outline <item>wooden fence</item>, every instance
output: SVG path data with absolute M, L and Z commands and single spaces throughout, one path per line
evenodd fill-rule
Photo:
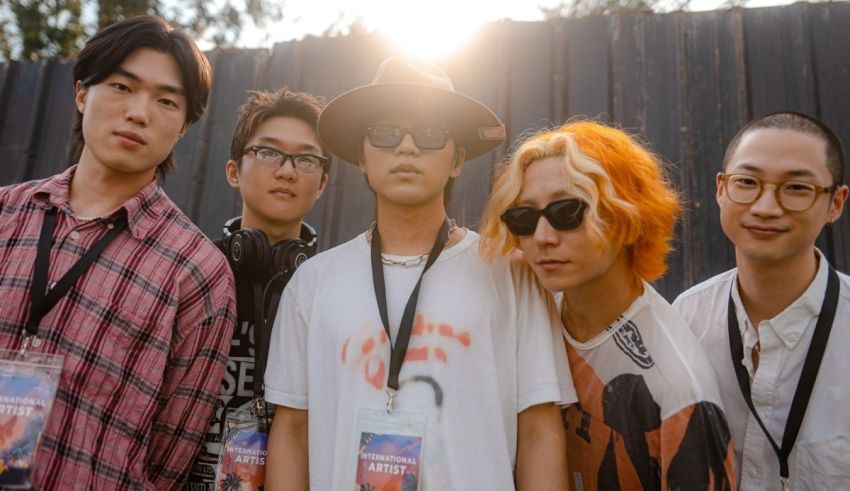
M 753 117 L 775 110 L 797 110 L 823 118 L 850 145 L 850 3 L 841 2 L 701 13 L 635 14 L 540 22 L 502 22 L 490 24 L 463 50 L 439 63 L 452 78 L 457 89 L 488 104 L 506 123 L 510 143 L 467 164 L 456 185 L 450 213 L 465 225 L 475 226 L 487 199 L 492 170 L 510 150 L 510 144 L 527 132 L 580 116 L 595 117 L 642 135 L 665 160 L 688 205 L 667 276 L 656 283 L 660 291 L 670 299 L 687 287 L 734 265 L 733 250 L 719 226 L 714 183 L 726 143 L 742 124 Z M 170 197 L 211 237 L 219 237 L 224 220 L 240 213 L 239 195 L 227 185 L 223 174 L 237 109 L 249 89 L 272 89 L 284 85 L 331 98 L 351 88 L 369 82 L 381 60 L 397 52 L 377 34 L 334 38 L 314 38 L 277 44 L 271 49 L 222 50 L 208 53 L 214 69 L 214 85 L 207 114 L 182 138 L 175 151 L 179 169 L 163 184 Z M 48 176 L 66 167 L 65 154 L 74 109 L 70 60 L 0 63 L 0 185 Z M 374 199 L 356 168 L 338 161 L 333 164 L 329 188 L 307 219 L 319 230 L 323 249 L 340 243 L 365 229 L 374 218 Z M 841 271 L 850 267 L 850 219 L 845 218 L 823 233 L 818 245 Z

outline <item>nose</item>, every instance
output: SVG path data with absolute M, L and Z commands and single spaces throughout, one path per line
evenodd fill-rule
M 778 201 L 777 187 L 773 184 L 764 184 L 761 194 L 750 206 L 751 213 L 758 216 L 780 216 L 784 211 Z
M 396 153 L 402 153 L 418 155 L 420 151 L 413 138 L 412 134 L 406 133 L 402 138 L 395 150 Z
M 558 235 L 557 230 L 554 229 L 546 217 L 541 215 L 538 220 L 533 236 L 534 241 L 536 245 L 541 246 L 551 245 L 557 243 L 558 239 Z
M 128 98 L 126 110 L 126 119 L 136 124 L 143 126 L 147 126 L 149 123 L 150 113 L 149 115 L 151 99 L 143 93 L 138 93 Z
M 294 161 L 294 157 L 290 155 L 285 155 L 283 161 L 279 167 L 275 171 L 275 176 L 278 176 L 288 180 L 296 180 L 298 175 L 295 169 Z

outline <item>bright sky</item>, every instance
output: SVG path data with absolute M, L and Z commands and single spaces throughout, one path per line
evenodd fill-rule
M 307 35 L 320 35 L 331 25 L 346 27 L 358 19 L 370 30 L 384 32 L 402 51 L 434 59 L 441 57 L 462 46 L 464 42 L 471 38 L 483 24 L 508 18 L 519 21 L 534 21 L 544 19 L 540 7 L 551 7 L 561 4 L 558 0 L 287 0 L 283 7 L 284 20 L 263 30 L 258 29 L 245 35 L 239 44 L 245 47 L 270 47 L 273 43 L 302 38 Z M 690 10 L 694 11 L 715 9 L 723 0 L 692 0 Z M 754 7 L 789 3 L 793 0 L 750 0 L 747 6 Z

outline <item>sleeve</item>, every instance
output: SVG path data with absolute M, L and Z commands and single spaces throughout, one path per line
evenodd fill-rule
M 662 489 L 690 489 L 694 490 L 727 489 L 734 490 L 737 483 L 734 468 L 734 453 L 729 430 L 723 411 L 715 404 L 703 401 L 686 407 L 662 421 L 660 436 L 660 446 L 663 481 Z
M 145 469 L 148 482 L 158 490 L 178 489 L 183 485 L 206 431 L 219 394 L 234 326 L 236 320 L 233 276 L 224 258 L 217 254 L 218 261 L 208 261 L 215 264 L 208 270 L 189 275 L 193 278 L 201 277 L 200 281 L 189 280 L 196 284 L 181 296 L 170 354 L 159 396 L 158 412 L 153 418 L 149 448 L 146 458 Z
M 305 285 L 302 280 L 305 276 L 304 269 L 299 269 L 284 291 L 273 326 L 270 339 L 268 360 L 265 375 L 265 399 L 271 403 L 297 409 L 308 410 L 307 331 L 307 323 L 298 306 L 298 296 L 304 294 Z
M 517 290 L 517 371 L 518 413 L 536 404 L 552 402 L 562 405 L 570 404 L 576 402 L 577 398 L 566 356 L 566 350 L 562 334 L 560 317 L 551 295 L 537 282 L 529 268 L 515 261 L 511 266 Z

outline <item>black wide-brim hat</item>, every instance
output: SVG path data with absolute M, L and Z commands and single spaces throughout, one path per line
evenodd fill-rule
M 427 61 L 412 56 L 399 56 L 386 59 L 380 66 L 372 83 L 346 92 L 332 100 L 323 110 L 318 121 L 318 132 L 324 146 L 332 153 L 340 158 L 356 165 L 359 158 L 358 152 L 370 119 L 394 110 L 412 109 L 415 113 L 446 115 L 451 125 L 457 147 L 465 148 L 465 158 L 469 160 L 496 148 L 506 139 L 505 127 L 496 115 L 482 103 L 473 98 L 455 91 L 452 82 L 442 70 Z

